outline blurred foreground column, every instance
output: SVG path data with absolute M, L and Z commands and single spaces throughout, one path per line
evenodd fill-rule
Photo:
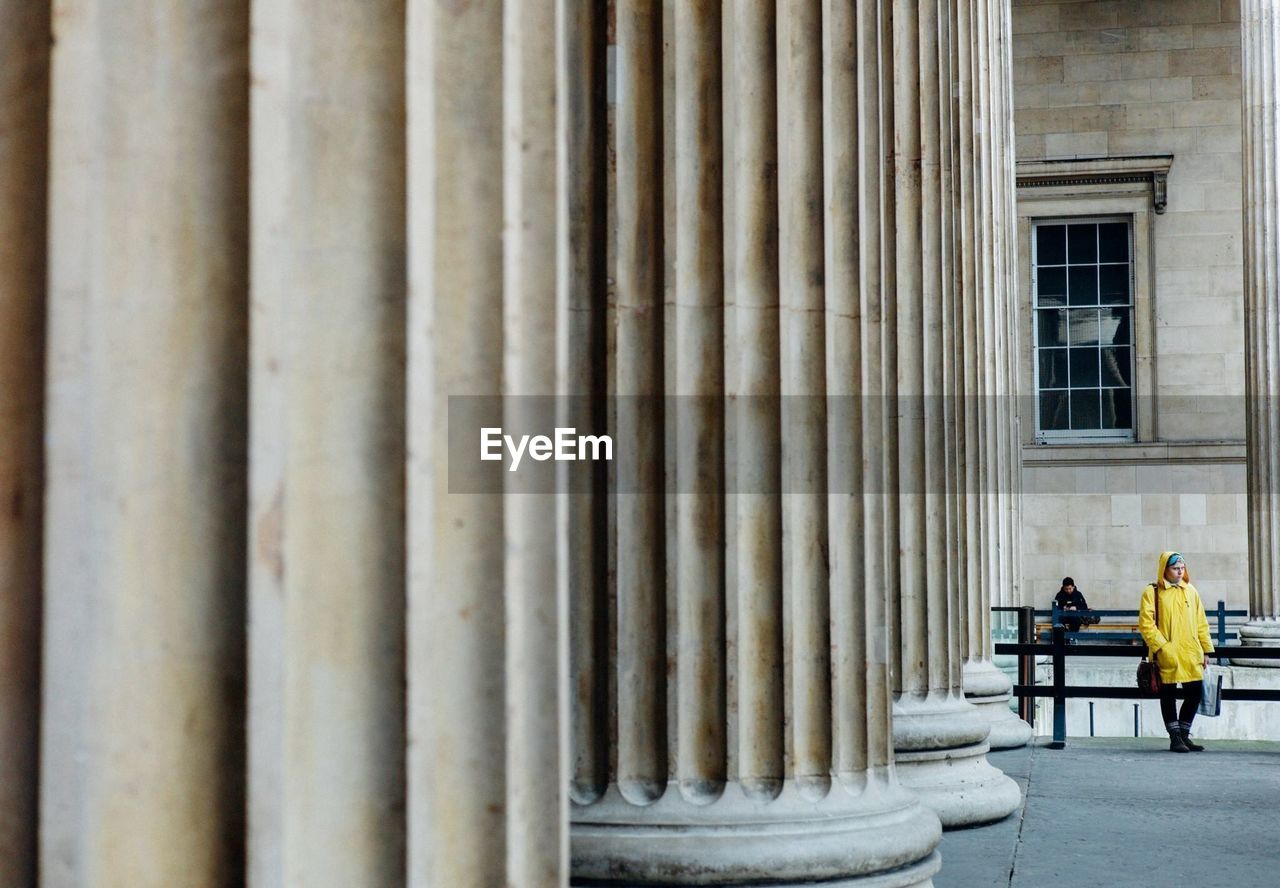
M 1239 630 L 1243 644 L 1280 645 L 1280 513 L 1280 373 L 1280 216 L 1280 197 L 1276 185 L 1280 172 L 1280 11 L 1273 0 L 1241 0 L 1243 103 L 1243 157 L 1247 442 L 1250 621 Z M 1238 665 L 1278 667 L 1280 659 L 1233 660 Z
M 45 587 L 46 592 L 40 819 L 40 883 L 51 886 L 229 885 L 242 883 L 244 859 L 244 605 L 248 162 L 248 3 L 213 0 L 158 6 L 149 0 L 68 0 L 57 4 L 52 72 Z
M 336 5 L 323 0 L 253 4 L 253 231 L 250 535 L 249 885 L 253 888 L 402 885 L 404 881 L 404 381 L 405 301 L 404 4 L 398 0 Z

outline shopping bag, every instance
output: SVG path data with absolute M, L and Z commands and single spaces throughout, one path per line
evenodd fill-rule
M 1215 669 L 1207 669 L 1202 681 L 1203 691 L 1197 711 L 1199 715 L 1211 717 L 1219 716 L 1221 712 L 1222 673 Z

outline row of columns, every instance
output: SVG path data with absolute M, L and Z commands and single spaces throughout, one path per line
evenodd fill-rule
M 939 825 L 971 825 L 1002 818 L 1020 803 L 1018 786 L 985 761 L 991 724 L 1016 723 L 1003 745 L 1023 744 L 1031 731 L 1008 710 L 1010 683 L 990 662 L 988 610 L 994 586 L 1012 577 L 1012 428 L 1011 297 L 1012 239 L 993 234 L 1013 217 L 1008 10 L 986 2 L 722 4 L 684 0 L 673 3 L 674 60 L 659 45 L 664 11 L 655 1 L 618 4 L 616 184 L 618 215 L 616 394 L 620 430 L 657 422 L 675 426 L 674 478 L 664 487 L 660 430 L 617 468 L 617 588 L 581 589 L 614 613 L 617 652 L 574 661 L 571 687 L 610 678 L 617 690 L 615 736 L 603 723 L 573 759 L 610 762 L 602 780 L 571 796 L 571 870 L 583 883 L 732 884 L 768 876 L 775 883 L 842 878 L 841 884 L 929 885 Z M 667 413 L 636 418 L 625 404 L 667 391 Z M 674 177 L 674 207 L 655 201 L 655 176 Z M 656 526 L 665 501 L 676 517 L 665 541 Z M 660 277 L 673 266 L 675 287 L 663 305 Z M 674 67 L 674 95 L 657 78 L 665 63 Z M 675 559 L 672 584 L 661 587 L 663 559 Z M 666 342 L 675 346 L 666 363 L 653 358 Z M 666 152 L 656 127 L 670 120 Z M 966 678 L 983 707 L 966 700 Z
M 142 2 L 111 10 L 87 0 L 60 7 L 47 113 L 41 16 L 24 4 L 21 64 L 5 68 L 15 123 L 5 198 L 6 285 L 30 298 L 6 300 L 5 407 L 19 433 L 6 438 L 5 579 L 21 593 L 5 600 L 5 881 L 92 884 L 478 884 L 556 885 L 571 870 L 581 878 L 876 878 L 879 885 L 926 885 L 937 864 L 938 818 L 896 776 L 900 767 L 951 824 L 1006 814 L 1012 785 L 982 761 L 986 725 L 961 696 L 960 582 L 946 495 L 959 485 L 955 408 L 960 350 L 944 341 L 969 291 L 950 280 L 949 256 L 986 250 L 956 218 L 954 119 L 946 73 L 964 39 L 950 5 L 797 3 L 732 12 L 737 128 L 727 176 L 720 123 L 721 8 L 712 2 L 620 2 L 616 19 L 624 96 L 617 109 L 618 325 L 611 363 L 616 394 L 679 395 L 674 498 L 663 497 L 663 410 L 652 398 L 616 412 L 621 494 L 614 497 L 615 591 L 603 569 L 605 505 L 597 494 L 548 497 L 535 477 L 514 476 L 499 495 L 449 492 L 448 397 L 505 395 L 509 420 L 520 423 L 521 396 L 568 393 L 597 399 L 604 347 L 601 264 L 603 20 L 592 4 L 506 3 L 369 3 L 345 19 L 306 4 L 197 4 L 157 16 Z M 733 512 L 726 508 L 724 380 L 754 407 L 736 413 Z M 48 331 L 42 329 L 45 270 L 40 221 L 44 139 L 50 144 Z M 666 213 L 674 214 L 675 310 L 662 305 Z M 805 405 L 782 438 L 779 393 Z M 726 261 L 732 269 L 735 327 L 723 325 Z M 673 105 L 675 151 L 662 152 L 664 103 Z M 953 814 L 948 794 L 996 800 Z M 660 41 L 672 22 L 679 37 L 670 63 Z M 674 177 L 674 202 L 665 206 L 653 184 Z M 963 786 L 936 778 L 964 759 Z M 662 351 L 674 326 L 673 381 Z M 899 496 L 906 479 L 924 477 L 925 489 Z M 43 601 L 44 664 L 36 666 Z M 910 405 L 901 420 L 880 399 Z M 736 212 L 720 215 L 726 186 Z
M 758 880 L 928 885 L 940 828 L 997 819 L 1017 804 L 1017 788 L 985 762 L 986 747 L 1022 742 L 990 655 L 989 607 L 1018 574 L 1014 336 L 1009 9 L 994 0 L 723 4 L 702 0 L 617 0 L 615 301 L 604 306 L 605 18 L 594 3 L 481 0 L 472 4 L 379 0 L 337 16 L 321 3 L 200 2 L 158 12 L 142 1 L 60 3 L 50 64 L 47 6 L 3 0 L 0 168 L 0 417 L 0 581 L 15 593 L 0 599 L 0 882 L 65 884 L 557 884 L 567 880 Z M 1273 631 L 1270 380 L 1275 284 L 1276 14 L 1270 3 L 1244 3 L 1246 248 L 1253 614 Z M 449 397 L 504 397 L 505 423 L 523 423 L 524 397 L 571 393 L 599 423 L 609 387 L 617 455 L 611 478 L 562 470 L 556 497 L 537 476 L 514 473 L 500 492 L 460 494 L 449 487 Z M 734 91 L 732 140 L 722 131 L 726 87 Z

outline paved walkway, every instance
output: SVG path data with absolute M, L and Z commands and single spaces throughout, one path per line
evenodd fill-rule
M 989 760 L 1015 778 L 1024 788 L 1024 806 L 1002 822 L 982 828 L 947 832 L 941 845 L 944 866 L 934 881 L 936 888 L 1172 888 L 1207 886 L 1234 888 L 1278 888 L 1280 882 L 1280 742 L 1206 741 L 1207 752 L 1181 755 L 1167 752 L 1167 740 L 1119 738 L 1069 739 L 1066 750 L 1049 750 L 1038 737 L 1035 746 L 991 754 Z

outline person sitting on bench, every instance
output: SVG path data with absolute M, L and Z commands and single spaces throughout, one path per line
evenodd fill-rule
M 1084 616 L 1067 616 L 1066 612 L 1088 611 L 1088 604 L 1082 593 L 1075 585 L 1073 578 L 1068 576 L 1063 578 L 1060 590 L 1055 597 L 1054 602 L 1059 612 L 1063 612 L 1062 621 L 1068 632 L 1079 632 L 1082 624 L 1088 625 L 1098 620 Z

